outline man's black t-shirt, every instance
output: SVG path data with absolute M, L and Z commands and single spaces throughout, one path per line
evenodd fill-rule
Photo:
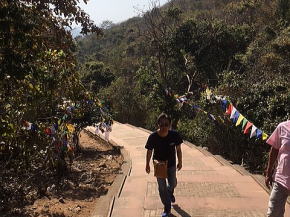
M 145 148 L 150 150 L 154 150 L 153 157 L 153 159 L 159 160 L 163 161 L 168 160 L 168 168 L 174 166 L 176 166 L 176 146 L 180 145 L 183 141 L 180 136 L 178 132 L 171 130 L 169 130 L 168 134 L 166 137 L 162 137 L 158 135 L 157 131 L 153 132 L 149 137 L 145 146 Z

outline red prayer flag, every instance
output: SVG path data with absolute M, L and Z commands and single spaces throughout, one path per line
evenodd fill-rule
M 53 134 L 52 133 L 50 128 L 46 128 L 45 130 L 45 134 L 49 135 Z
M 233 107 L 234 106 L 230 103 L 225 113 L 226 114 L 231 115 Z
M 250 128 L 252 127 L 253 123 L 249 122 L 248 122 L 244 130 L 244 134 L 246 134 L 250 132 Z

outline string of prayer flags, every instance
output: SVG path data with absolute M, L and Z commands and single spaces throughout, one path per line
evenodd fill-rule
M 216 121 L 217 120 L 215 116 L 211 114 L 206 111 L 201 109 L 199 106 L 193 105 L 192 108 L 198 110 L 196 111 L 201 111 L 208 116 L 208 118 L 214 121 Z
M 98 123 L 96 126 L 95 133 L 98 135 L 101 133 L 99 132 L 104 133 L 105 140 L 108 141 L 109 141 L 109 137 L 110 133 L 112 130 L 112 125 L 111 127 L 112 123 L 110 122 L 106 123 L 102 122 L 104 123 Z
M 229 102 L 228 101 L 223 99 L 223 100 L 221 103 L 221 105 L 224 112 L 225 110 L 225 114 L 230 115 L 230 118 L 236 126 L 242 125 L 242 130 L 244 134 L 249 134 L 250 132 L 250 138 L 256 137 L 258 139 L 266 140 L 269 136 L 261 130 L 257 128 L 254 124 L 250 122 L 241 114 L 237 110 L 231 103 L 228 104 L 226 110 L 225 108 L 225 104 Z
M 24 125 L 25 129 L 33 131 L 37 131 L 38 127 L 36 124 L 31 123 L 27 121 L 25 121 Z
M 50 126 L 45 126 L 44 124 L 40 124 L 40 130 L 37 125 L 24 120 L 21 122 L 22 126 L 22 129 L 31 131 L 36 131 L 41 134 L 43 133 L 51 139 L 51 145 L 55 146 L 56 151 L 68 151 L 72 152 L 75 149 L 76 145 L 73 137 L 76 130 L 75 126 L 70 122 L 72 118 L 74 112 L 81 107 L 80 103 L 76 104 L 68 100 L 69 101 L 64 100 L 62 104 L 57 106 L 63 111 L 62 117 L 58 117 L 42 118 L 49 122 L 48 125 Z M 90 106 L 95 104 L 100 106 L 97 108 L 92 108 L 94 112 L 98 109 L 102 110 L 101 111 L 101 116 L 104 120 L 103 116 L 108 115 L 107 110 L 103 111 L 102 108 L 105 109 L 102 104 L 102 102 L 98 99 L 93 100 L 82 100 L 81 103 L 85 103 L 85 106 Z M 111 123 L 109 120 L 109 125 L 107 125 L 105 139 L 109 141 L 109 132 L 113 131 L 112 130 Z
M 240 124 L 242 128 L 242 132 L 245 134 L 250 134 L 250 138 L 256 137 L 258 139 L 266 140 L 269 136 L 261 130 L 256 127 L 252 122 L 248 121 L 246 117 L 241 114 L 240 113 L 227 98 L 226 96 L 221 96 L 223 95 L 218 96 L 214 95 L 208 87 L 205 92 L 206 92 L 206 99 L 210 101 L 211 103 L 215 103 L 220 102 L 221 104 L 222 109 L 225 114 L 230 116 L 230 118 L 235 125 L 236 126 L 240 126 Z M 196 111 L 201 111 L 208 116 L 209 119 L 216 121 L 218 120 L 224 123 L 224 122 L 223 118 L 219 116 L 215 117 L 215 116 L 203 110 L 198 106 L 196 105 L 192 105 L 192 108 L 198 110 Z M 183 103 L 188 103 L 189 98 L 185 97 L 188 95 L 180 96 L 181 97 L 175 96 L 177 102 L 178 102 L 180 107 L 182 107 Z

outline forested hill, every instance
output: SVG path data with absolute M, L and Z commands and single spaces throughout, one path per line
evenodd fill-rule
M 104 34 L 101 38 L 94 35 L 78 38 L 77 43 L 79 48 L 77 54 L 84 80 L 87 86 L 99 94 L 114 114 L 114 119 L 154 130 L 156 116 L 163 111 L 169 113 L 173 118 L 173 127 L 177 128 L 187 139 L 200 145 L 208 146 L 213 152 L 219 152 L 236 162 L 244 162 L 254 170 L 262 170 L 263 163 L 267 149 L 263 141 L 251 139 L 241 133 L 241 129 L 236 127 L 226 119 L 221 122 L 212 122 L 204 114 L 194 111 L 188 104 L 181 107 L 176 101 L 176 97 L 192 91 L 191 102 L 205 110 L 217 116 L 223 114 L 220 105 L 210 104 L 206 101 L 203 93 L 207 87 L 211 88 L 215 94 L 225 95 L 242 114 L 259 128 L 270 134 L 278 123 L 287 119 L 290 112 L 290 91 L 289 87 L 290 57 L 290 0 L 177 0 L 172 1 L 160 8 L 153 6 L 150 12 L 142 13 L 137 17 L 116 25 L 112 24 L 105 26 Z
M 122 51 L 132 48 L 136 43 L 144 42 L 144 34 L 146 31 L 146 25 L 144 17 L 146 13 L 140 9 L 140 16 L 138 16 L 131 18 L 126 21 L 119 24 L 115 24 L 108 21 L 104 21 L 104 36 L 100 38 L 93 35 L 78 37 L 77 41 L 79 46 L 78 56 L 83 64 L 85 57 L 98 54 L 97 59 L 105 60 L 108 56 L 106 52 L 114 50 L 115 52 L 117 47 Z M 207 0 L 203 1 L 199 0 L 179 0 L 175 1 L 171 1 L 162 6 L 159 10 L 166 11 L 176 7 L 182 11 L 182 17 L 185 19 L 195 18 L 198 14 L 203 12 L 210 13 L 217 7 L 221 4 L 223 5 L 227 2 L 232 2 L 230 1 L 217 1 Z M 151 9 L 158 6 L 158 3 L 152 3 Z M 139 56 L 136 53 L 135 56 Z

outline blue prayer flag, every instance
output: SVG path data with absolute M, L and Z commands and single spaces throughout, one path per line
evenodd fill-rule
M 233 123 L 236 123 L 240 115 L 240 114 L 237 110 L 234 114 L 233 119 Z
M 223 111 L 226 111 L 227 106 L 228 102 L 227 100 L 221 100 L 221 104 Z
M 256 136 L 258 139 L 262 138 L 262 131 L 259 129 L 258 128 L 256 132 Z

